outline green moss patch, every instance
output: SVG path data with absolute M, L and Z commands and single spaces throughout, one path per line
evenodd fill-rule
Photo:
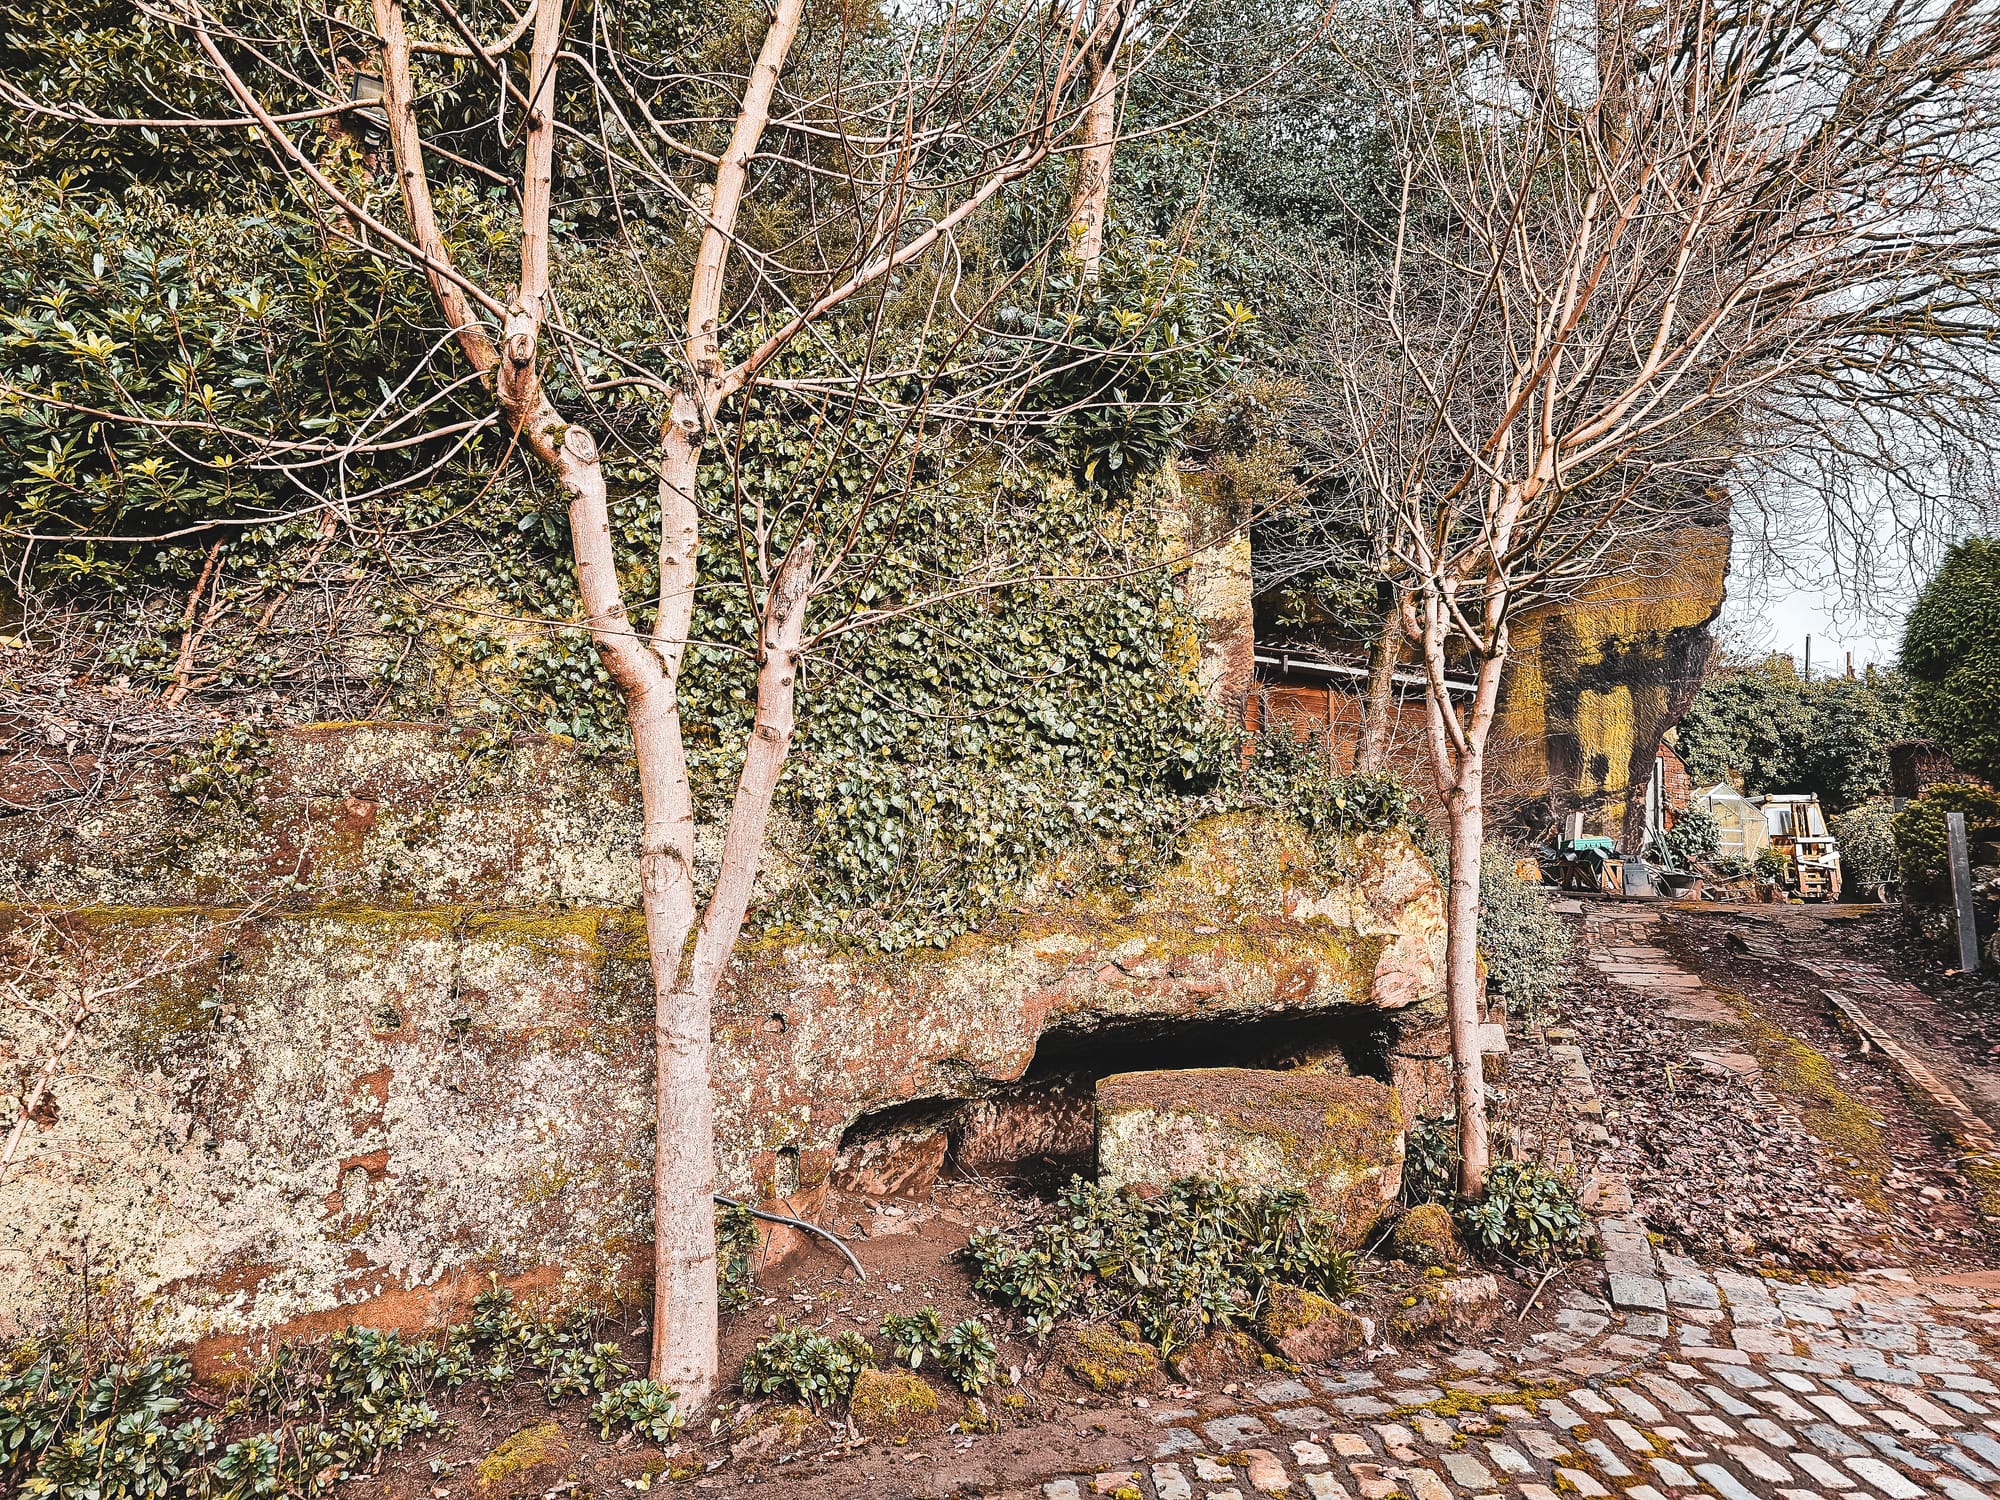
M 545 1473 L 561 1466 L 569 1457 L 569 1447 L 559 1425 L 553 1421 L 546 1421 L 520 1429 L 495 1446 L 475 1467 L 475 1487 L 484 1495 L 504 1496 L 547 1488 L 540 1480 Z

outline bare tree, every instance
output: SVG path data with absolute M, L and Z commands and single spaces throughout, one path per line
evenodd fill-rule
M 1488 747 L 1515 618 L 1626 570 L 1669 566 L 1675 529 L 1725 512 L 1727 484 L 1753 482 L 1762 461 L 1853 420 L 1967 430 L 1994 410 L 1993 311 L 2000 281 L 1994 105 L 2000 22 L 1989 0 L 1911 9 L 1887 0 L 1674 0 L 1646 10 L 1528 5 L 1456 10 L 1390 21 L 1383 50 L 1356 60 L 1369 73 L 1390 143 L 1386 211 L 1356 215 L 1385 225 L 1375 255 L 1329 267 L 1321 444 L 1358 498 L 1362 530 L 1384 534 L 1405 633 L 1423 660 L 1431 769 L 1450 823 L 1448 995 L 1465 1193 L 1481 1193 L 1489 1157 L 1478 1039 L 1477 931 Z M 1469 698 L 1447 692 L 1447 669 L 1475 680 Z
M 1069 217 L 1070 247 L 1085 277 L 1095 276 L 1101 263 L 1116 145 L 1120 86 L 1119 63 L 1132 11 L 1131 0 L 1099 0 L 1097 24 L 1088 28 L 1098 39 L 1085 58 L 1087 98 L 1079 130 L 1080 144 Z M 1086 24 L 1085 15 L 1079 12 L 1079 27 Z
M 339 236 L 426 277 L 450 345 L 491 397 L 493 412 L 439 431 L 463 440 L 496 415 L 509 453 L 527 456 L 563 495 L 583 619 L 629 718 L 644 808 L 638 860 L 656 1006 L 655 1282 L 651 1373 L 699 1409 L 718 1383 L 710 1016 L 752 897 L 776 788 L 792 742 L 802 659 L 814 642 L 856 628 L 851 616 L 812 634 L 807 616 L 856 555 L 857 502 L 755 495 L 732 518 L 755 624 L 755 716 L 729 808 L 720 865 L 704 901 L 694 874 L 695 811 L 678 698 L 698 590 L 702 515 L 697 483 L 727 421 L 757 391 L 841 391 L 857 407 L 901 353 L 935 333 L 963 344 L 998 291 L 977 269 L 984 212 L 1003 194 L 1066 151 L 1099 152 L 1097 229 L 1115 129 L 1116 61 L 1134 15 L 1129 0 L 1103 5 L 1085 22 L 1046 7 L 946 0 L 899 15 L 890 45 L 833 15 L 815 32 L 802 0 L 773 0 L 745 75 L 688 74 L 678 60 L 635 51 L 644 8 L 535 0 L 491 37 L 445 0 L 372 0 L 372 32 L 350 17 L 290 39 L 284 64 L 242 10 L 191 0 L 141 7 L 190 38 L 239 113 L 233 118 L 131 121 L 78 112 L 80 126 L 255 130 L 294 191 Z M 661 352 L 614 348 L 565 316 L 557 295 L 557 165 L 581 161 L 591 190 L 623 217 L 643 200 L 671 202 L 700 226 L 686 262 L 660 275 L 657 239 L 631 249 L 637 290 L 671 313 L 676 338 Z M 504 282 L 466 251 L 431 180 L 440 169 L 507 183 L 506 174 L 439 144 L 446 80 L 483 81 L 497 102 L 487 155 L 512 163 L 518 267 Z M 636 390 L 660 409 L 656 444 L 641 456 L 658 476 L 657 590 L 635 601 L 618 571 L 602 434 L 615 435 L 603 398 Z M 309 136 L 345 108 L 350 78 L 373 69 L 399 213 L 383 207 Z M 745 204 L 770 181 L 793 184 L 816 216 L 787 240 L 746 231 Z M 833 372 L 821 380 L 772 376 L 796 345 Z M 671 115 L 664 100 L 728 97 L 727 115 Z M 549 383 L 553 365 L 584 395 L 560 410 Z M 61 108 L 0 83 L 14 105 L 61 117 Z M 803 36 L 814 51 L 807 80 L 790 84 Z M 203 622 L 192 601 L 183 634 L 190 643 Z M 1153 45 L 1171 33 L 1170 20 L 1153 19 Z M 979 389 L 1012 400 L 997 376 Z

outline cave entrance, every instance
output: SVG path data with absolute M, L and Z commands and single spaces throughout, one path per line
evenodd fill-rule
M 844 1131 L 836 1174 L 852 1192 L 921 1196 L 939 1170 L 961 1176 L 1000 1180 L 1050 1195 L 1076 1175 L 1094 1176 L 1095 1087 L 1099 1079 L 1124 1072 L 1219 1067 L 1302 1069 L 1388 1079 L 1395 1020 L 1381 1011 L 1356 1006 L 1338 1011 L 1197 1020 L 1153 1018 L 1045 1032 L 1023 1077 L 968 1100 L 918 1100 L 865 1115 Z

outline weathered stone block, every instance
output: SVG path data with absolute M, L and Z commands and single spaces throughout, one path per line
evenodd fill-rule
M 1296 1365 L 1324 1364 L 1363 1347 L 1368 1340 L 1364 1320 L 1325 1298 L 1302 1288 L 1279 1285 L 1270 1288 L 1258 1331 L 1271 1347 Z
M 1101 1080 L 1096 1094 L 1099 1181 L 1110 1186 L 1160 1186 L 1182 1177 L 1215 1178 L 1259 1187 L 1299 1189 L 1341 1224 L 1348 1243 L 1359 1243 L 1400 1189 L 1404 1134 L 1394 1089 L 1373 1079 L 1234 1068 L 1130 1073 Z
M 1411 1304 L 1390 1319 L 1389 1332 L 1405 1340 L 1437 1335 L 1464 1338 L 1491 1328 L 1499 1321 L 1503 1310 L 1498 1282 L 1492 1274 L 1428 1279 L 1416 1289 Z
M 0 1190 L 0 1224 L 23 1226 L 0 1265 L 0 1338 L 21 1335 L 61 1315 L 78 1249 L 145 1314 L 147 1336 L 179 1341 L 320 1333 L 351 1320 L 411 1328 L 458 1315 L 494 1271 L 518 1289 L 597 1298 L 633 1294 L 648 1262 L 653 1005 L 632 858 L 638 819 L 629 769 L 585 760 L 558 741 L 528 741 L 471 796 L 458 737 L 422 726 L 346 725 L 274 733 L 252 807 L 174 842 L 183 809 L 151 784 L 69 828 L 22 829 L 0 854 L 0 881 L 17 881 L 22 901 L 134 954 L 189 948 L 200 960 L 127 993 L 91 1026 Z M 1140 893 L 1066 894 L 1052 882 L 943 951 L 885 956 L 751 933 L 738 952 L 714 1018 L 718 1187 L 734 1197 L 787 1204 L 808 1219 L 836 1169 L 873 1194 L 922 1193 L 937 1139 L 836 1161 L 855 1122 L 925 1100 L 939 1109 L 1011 1096 L 1046 1038 L 1422 1008 L 1440 989 L 1444 900 L 1433 869 L 1402 833 L 1360 836 L 1331 856 L 1287 821 L 1243 815 L 1204 821 Z M 1049 1143 L 1089 1145 L 1087 1114 L 1048 1114 Z M 966 1123 L 975 1148 L 981 1122 L 1025 1140 L 999 1106 Z M 51 1044 L 33 1025 L 6 1040 L 24 1057 Z M 29 916 L 0 906 L 0 930 Z
M 944 1163 L 950 1145 L 949 1134 L 943 1127 L 891 1132 L 868 1139 L 842 1151 L 835 1161 L 829 1182 L 841 1191 L 868 1198 L 898 1197 L 927 1198 Z
M 1175 1352 L 1171 1361 L 1176 1377 L 1195 1387 L 1214 1387 L 1262 1369 L 1262 1352 L 1254 1339 L 1240 1330 L 1230 1329 L 1212 1333 Z

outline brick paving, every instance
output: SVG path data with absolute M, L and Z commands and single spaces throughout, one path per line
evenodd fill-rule
M 1105 1473 L 1054 1476 L 1039 1487 L 1042 1500 L 1253 1500 L 1274 1495 L 1296 1500 L 1678 1500 L 1695 1495 L 1731 1500 L 1994 1500 L 2000 1486 L 2000 1274 L 1920 1280 L 1898 1270 L 1809 1279 L 1711 1267 L 1658 1249 L 1635 1216 L 1625 1183 L 1607 1176 L 1585 1184 L 1605 1258 L 1607 1298 L 1566 1292 L 1549 1332 L 1421 1356 L 1378 1346 L 1352 1368 L 1269 1381 L 1147 1408 L 1160 1433 L 1151 1461 Z M 1610 984 L 1685 1021 L 1726 1022 L 1734 1013 L 1656 943 L 1656 916 L 1642 907 L 1591 907 L 1584 923 L 1584 956 Z M 1588 1065 L 1571 1035 L 1549 1032 L 1579 1158 L 1604 1135 Z M 1717 1054 L 1761 1096 L 1754 1058 Z
M 1146 1500 L 1245 1500 L 1279 1495 L 1317 1500 L 1551 1500 L 1557 1495 L 1665 1500 L 1697 1495 L 1729 1500 L 1991 1500 L 2000 1490 L 2000 1278 L 1989 1286 L 1920 1282 L 1878 1272 L 1840 1281 L 1791 1281 L 1704 1267 L 1645 1247 L 1656 1310 L 1622 1309 L 1582 1293 L 1567 1294 L 1554 1329 L 1506 1350 L 1465 1348 L 1421 1357 L 1375 1348 L 1364 1367 L 1257 1382 L 1237 1393 L 1158 1403 L 1147 1411 L 1160 1430 L 1152 1461 L 1107 1473 L 1055 1476 L 1040 1487 L 1044 1500 L 1107 1496 Z M 1641 1246 L 1608 1221 L 1607 1257 L 1639 1257 Z

